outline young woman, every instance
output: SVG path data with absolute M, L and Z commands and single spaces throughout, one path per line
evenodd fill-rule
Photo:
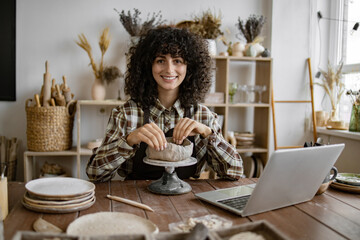
M 167 146 L 166 137 L 172 137 L 175 143 L 181 144 L 186 137 L 194 143 L 193 156 L 198 160 L 196 165 L 176 168 L 177 175 L 181 178 L 198 177 L 205 168 L 206 164 L 214 170 L 220 178 L 225 178 L 233 180 L 239 179 L 243 173 L 242 159 L 233 147 L 223 138 L 216 114 L 210 111 L 207 107 L 200 104 L 211 85 L 211 62 L 205 41 L 200 37 L 190 33 L 186 30 L 168 27 L 162 27 L 151 31 L 140 39 L 137 45 L 130 49 L 130 58 L 125 80 L 125 91 L 131 98 L 124 105 L 114 108 L 109 120 L 105 137 L 100 147 L 94 150 L 94 154 L 89 160 L 86 170 L 88 177 L 93 181 L 107 181 L 114 177 L 117 172 L 122 179 L 159 179 L 165 168 L 148 165 L 144 163 L 145 151 L 147 147 L 155 148 L 158 152 L 164 150 Z

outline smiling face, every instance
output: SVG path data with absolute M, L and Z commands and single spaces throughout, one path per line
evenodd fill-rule
M 157 82 L 159 95 L 163 92 L 167 92 L 171 91 L 178 93 L 179 87 L 183 81 L 186 75 L 187 66 L 183 58 L 178 56 L 173 57 L 169 54 L 164 55 L 160 55 L 156 57 L 152 65 L 152 73 L 155 80 Z

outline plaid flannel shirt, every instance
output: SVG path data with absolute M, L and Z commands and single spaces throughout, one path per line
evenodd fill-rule
M 123 181 L 132 171 L 132 159 L 139 146 L 129 146 L 126 139 L 130 133 L 144 124 L 144 112 L 132 99 L 123 104 L 113 109 L 106 130 L 106 135 L 100 147 L 96 149 L 87 164 L 86 173 L 91 181 L 107 181 L 114 177 L 117 172 Z M 197 162 L 197 167 L 194 178 L 199 177 L 201 172 L 205 169 L 206 163 L 215 171 L 220 178 L 225 178 L 235 180 L 240 178 L 243 173 L 243 167 L 242 160 L 235 148 L 224 139 L 221 133 L 221 128 L 217 121 L 217 115 L 211 111 L 205 106 L 199 104 L 194 114 L 194 107 L 191 107 L 190 112 L 193 119 L 211 128 L 212 132 L 207 138 L 203 138 L 199 133 L 195 137 L 195 146 Z M 171 108 L 167 109 L 157 100 L 156 104 L 150 108 L 150 122 L 154 122 L 164 133 L 173 128 L 185 114 L 185 109 L 181 108 L 180 102 L 178 99 Z

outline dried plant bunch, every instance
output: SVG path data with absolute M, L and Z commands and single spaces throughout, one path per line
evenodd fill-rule
M 319 83 L 315 82 L 314 84 L 318 85 L 324 88 L 325 91 L 328 95 L 330 99 L 332 108 L 335 111 L 336 107 L 340 101 L 341 97 L 345 90 L 345 86 L 343 82 L 341 81 L 342 77 L 342 71 L 343 63 L 339 64 L 336 68 L 332 66 L 331 65 L 329 61 L 328 63 L 328 67 L 327 71 L 321 70 L 320 68 L 320 72 L 323 74 L 322 83 Z
M 239 17 L 237 26 L 240 31 L 240 32 L 245 39 L 246 39 L 247 43 L 249 43 L 253 42 L 255 38 L 259 36 L 264 25 L 266 21 L 265 17 L 261 15 L 259 16 L 252 14 L 254 15 L 250 15 L 246 21 L 246 22 Z
M 349 89 L 346 93 L 346 95 L 350 96 L 352 104 L 357 106 L 360 105 L 360 90 L 356 91 L 354 91 L 350 89 L 350 91 Z
M 189 29 L 189 31 L 199 35 L 203 37 L 205 39 L 215 39 L 223 35 L 223 33 L 220 29 L 221 25 L 221 13 L 217 14 L 213 13 L 209 10 L 203 12 L 198 16 L 194 16 L 192 21 L 185 21 L 179 22 L 176 26 L 176 27 Z
M 120 13 L 118 10 L 114 9 L 119 15 L 119 19 L 123 26 L 130 35 L 131 36 L 139 36 L 147 34 L 147 32 L 151 29 L 155 28 L 165 23 L 165 20 L 162 20 L 162 15 L 160 10 L 158 13 L 147 14 L 147 19 L 143 23 L 140 17 L 141 13 L 138 9 L 134 8 L 134 12 L 132 14 L 130 10 L 126 13 L 123 9 Z
M 104 56 L 106 52 L 109 47 L 111 40 L 111 38 L 109 34 L 109 28 L 105 28 L 102 33 L 99 39 L 99 44 L 98 42 L 101 52 L 101 58 L 99 66 L 97 66 L 94 60 L 92 53 L 92 49 L 90 44 L 87 39 L 83 33 L 79 35 L 78 34 L 79 41 L 76 42 L 78 46 L 85 50 L 89 57 L 91 66 L 94 74 L 96 78 L 101 80 L 103 83 L 107 83 L 108 84 L 115 80 L 117 77 L 121 76 L 120 70 L 116 67 L 115 66 L 109 67 L 104 68 Z M 105 75 L 105 71 L 109 72 L 110 70 L 111 74 L 107 73 Z M 117 70 L 116 72 L 114 69 L 115 67 Z

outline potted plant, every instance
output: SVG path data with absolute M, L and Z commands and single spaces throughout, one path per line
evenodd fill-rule
M 83 33 L 78 35 L 79 41 L 76 42 L 76 44 L 86 51 L 89 57 L 91 66 L 95 77 L 95 81 L 92 87 L 92 96 L 93 100 L 105 100 L 105 90 L 104 83 L 109 84 L 122 75 L 119 69 L 115 66 L 111 66 L 105 67 L 104 64 L 104 56 L 110 44 L 111 40 L 109 33 L 109 28 L 105 28 L 102 33 L 99 40 L 99 45 L 101 52 L 101 58 L 99 66 L 95 62 L 92 53 L 92 49 L 90 44 L 87 39 Z
M 263 27 L 266 21 L 265 17 L 261 15 L 259 16 L 253 14 L 251 15 L 250 15 L 246 21 L 242 20 L 239 16 L 237 26 L 239 30 L 242 37 L 245 38 L 247 44 L 246 44 L 244 52 L 244 55 L 253 57 L 257 56 L 266 50 L 264 48 L 260 43 L 264 40 L 263 39 L 260 35 Z
M 194 16 L 192 20 L 188 20 L 180 22 L 176 25 L 176 27 L 189 29 L 189 31 L 199 35 L 204 38 L 208 40 L 209 47 L 209 51 L 210 55 L 216 55 L 216 44 L 215 39 L 216 39 L 224 34 L 220 29 L 221 23 L 221 14 L 212 13 L 209 9 L 201 13 L 197 16 Z

